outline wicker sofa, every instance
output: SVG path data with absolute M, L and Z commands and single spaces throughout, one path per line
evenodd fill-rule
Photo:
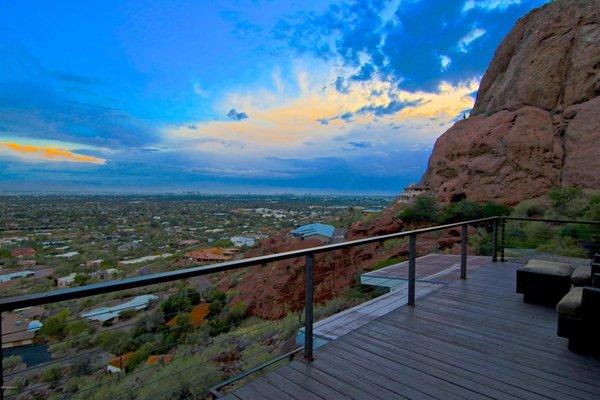
M 558 319 L 557 332 L 558 336 L 564 337 L 569 339 L 569 349 L 573 351 L 600 354 L 600 314 L 600 256 L 597 255 L 590 265 L 590 269 L 592 273 L 592 281 L 589 286 L 573 286 L 571 290 L 563 297 L 557 305 Z

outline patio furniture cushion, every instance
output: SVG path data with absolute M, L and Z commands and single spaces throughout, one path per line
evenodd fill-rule
M 574 287 L 565 295 L 557 305 L 556 309 L 559 314 L 566 315 L 573 317 L 581 317 L 581 308 L 583 291 L 584 287 Z
M 524 295 L 523 300 L 527 303 L 533 303 L 555 307 L 560 300 L 568 293 L 571 288 L 571 274 L 575 268 L 569 264 L 551 261 L 533 259 L 529 261 L 525 266 L 517 270 L 516 292 Z
M 576 268 L 573 272 L 571 276 L 571 280 L 574 286 L 586 286 L 591 284 L 592 280 L 592 269 L 591 265 L 583 265 Z
M 565 276 L 571 276 L 575 268 L 569 264 L 545 260 L 531 259 L 524 267 L 520 268 L 520 271 L 523 271 L 548 275 Z

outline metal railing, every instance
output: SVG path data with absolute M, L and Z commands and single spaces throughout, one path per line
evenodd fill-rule
M 460 278 L 467 279 L 467 248 L 469 237 L 468 226 L 486 223 L 492 225 L 492 261 L 496 262 L 500 252 L 500 261 L 505 261 L 506 220 L 529 221 L 537 221 L 551 223 L 566 223 L 600 225 L 598 221 L 541 220 L 537 218 L 492 217 L 454 223 L 395 233 L 292 251 L 196 267 L 144 276 L 135 277 L 78 287 L 56 290 L 44 293 L 37 293 L 0 299 L 0 313 L 33 306 L 38 306 L 97 295 L 111 293 L 202 276 L 280 261 L 304 257 L 305 261 L 304 331 L 304 345 L 298 349 L 279 357 L 274 362 L 303 349 L 304 359 L 309 362 L 314 360 L 313 336 L 314 314 L 314 261 L 317 254 L 352 248 L 352 247 L 382 242 L 393 239 L 408 238 L 408 290 L 407 305 L 415 306 L 417 239 L 419 235 L 460 227 L 461 245 Z M 253 373 L 271 363 L 267 362 L 252 370 Z M 218 389 L 221 385 L 213 388 L 213 395 L 220 395 Z M 0 385 L 4 387 L 4 368 L 0 380 Z M 227 379 L 226 384 L 230 384 L 239 378 Z M 0 400 L 4 400 L 4 389 L 0 393 Z M 4 352 L 0 348 L 0 360 Z M 2 326 L 0 321 L 0 336 L 2 333 Z M 249 373 L 244 373 L 239 377 L 245 377 Z

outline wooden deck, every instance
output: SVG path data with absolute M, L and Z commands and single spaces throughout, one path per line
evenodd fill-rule
M 515 270 L 520 265 L 507 263 L 490 264 L 470 272 L 467 281 L 453 281 L 417 300 L 416 307 L 401 307 L 319 348 L 314 362 L 294 361 L 247 384 L 224 398 L 231 399 L 316 400 L 331 399 L 467 399 L 600 399 L 600 359 L 568 352 L 566 340 L 556 336 L 556 317 L 554 309 L 522 303 L 522 296 L 515 294 Z
M 365 273 L 361 275 L 361 282 L 366 285 L 387 287 L 391 292 L 319 321 L 315 323 L 314 328 L 315 346 L 319 346 L 345 335 L 354 330 L 396 309 L 406 305 L 408 296 L 408 260 L 378 270 Z M 460 275 L 460 256 L 447 254 L 430 254 L 416 259 L 417 271 L 416 276 L 415 295 L 417 299 L 442 287 L 444 283 L 458 279 Z M 468 267 L 471 271 L 482 266 L 491 261 L 491 257 L 475 256 L 467 256 Z M 303 327 L 300 331 L 299 344 L 303 343 Z

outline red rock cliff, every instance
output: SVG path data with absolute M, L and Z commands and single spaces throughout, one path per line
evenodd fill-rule
M 492 200 L 507 204 L 515 204 L 525 199 L 544 195 L 550 188 L 576 186 L 596 189 L 600 187 L 600 71 L 600 0 L 558 0 L 534 10 L 519 20 L 497 49 L 493 59 L 481 82 L 476 101 L 470 117 L 455 124 L 437 140 L 423 181 L 443 202 L 465 197 L 475 201 Z

